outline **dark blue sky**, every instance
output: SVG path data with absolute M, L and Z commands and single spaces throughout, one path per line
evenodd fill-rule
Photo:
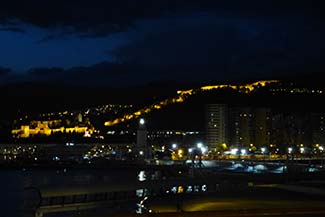
M 31 0 L 25 3 L 17 0 L 5 0 L 0 9 L 0 79 L 2 83 L 21 80 L 62 81 L 67 82 L 112 85 L 126 85 L 158 80 L 199 81 L 215 81 L 229 79 L 274 77 L 287 74 L 322 72 L 324 68 L 325 28 L 323 24 L 324 18 L 321 12 L 324 8 L 320 1 L 295 1 L 257 0 L 245 1 L 225 0 L 221 1 L 171 0 L 154 0 L 84 1 L 64 0 L 50 1 Z

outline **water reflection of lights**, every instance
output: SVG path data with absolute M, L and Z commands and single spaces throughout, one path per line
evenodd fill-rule
M 172 193 L 175 194 L 189 193 L 198 192 L 206 192 L 207 190 L 207 185 L 205 184 L 201 185 L 192 185 L 184 186 L 180 185 L 178 186 L 174 186 L 168 190 L 167 189 L 166 194 Z
M 187 193 L 191 193 L 193 190 L 192 186 L 188 186 L 186 191 Z
M 165 191 L 166 196 L 167 195 L 171 195 L 199 193 L 203 193 L 208 191 L 208 186 L 209 185 L 205 184 L 181 185 L 183 184 L 171 187 Z M 146 206 L 146 202 L 151 194 L 151 191 L 148 189 L 137 189 L 136 194 L 139 198 L 143 198 L 140 202 L 136 204 L 137 206 L 136 213 L 140 214 L 153 212 L 147 204 Z
M 146 180 L 146 176 L 145 171 L 140 171 L 138 175 L 138 181 L 142 181 L 141 182 Z
M 145 212 L 146 211 L 150 212 L 151 214 L 152 210 L 151 209 L 147 209 L 144 204 L 144 202 L 148 199 L 147 195 L 146 197 L 143 197 L 145 198 L 141 200 L 137 205 L 136 213 L 139 214 L 141 214 Z

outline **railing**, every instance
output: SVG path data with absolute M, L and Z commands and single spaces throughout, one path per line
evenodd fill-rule
M 156 198 L 164 196 L 169 196 L 185 194 L 199 194 L 212 192 L 233 191 L 242 190 L 249 187 L 247 183 L 223 182 L 216 183 L 215 181 L 206 182 L 206 180 L 189 180 L 184 179 L 180 180 L 136 183 L 138 184 L 123 187 L 119 186 L 114 191 L 114 186 L 104 187 L 106 186 L 87 189 L 87 188 L 67 191 L 66 193 L 64 189 L 55 189 L 54 191 L 48 192 L 45 190 L 34 188 L 25 188 L 26 194 L 25 210 L 33 211 L 35 217 L 42 217 L 48 213 L 71 212 L 75 211 L 96 209 L 100 208 L 110 210 L 117 205 L 134 202 L 134 206 L 145 197 Z

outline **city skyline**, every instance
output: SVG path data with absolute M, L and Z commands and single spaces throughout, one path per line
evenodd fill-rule
M 2 0 L 0 7 L 0 190 L 3 195 L 0 200 L 1 215 L 18 217 L 83 216 L 137 216 L 142 215 L 167 216 L 325 216 L 325 106 L 324 102 L 325 36 L 325 4 L 317 0 L 280 1 L 276 0 L 30 0 Z
M 318 99 L 322 98 L 325 93 L 323 90 L 297 86 L 290 83 L 269 80 L 271 81 L 260 81 L 248 84 L 239 85 L 223 84 L 192 89 L 178 90 L 173 97 L 152 102 L 144 105 L 138 104 L 110 104 L 93 107 L 85 107 L 80 110 L 70 110 L 48 111 L 44 113 L 24 113 L 17 117 L 12 133 L 15 138 L 25 138 L 43 136 L 53 139 L 60 135 L 77 133 L 82 137 L 107 137 L 106 132 L 120 131 L 124 134 L 132 134 L 137 120 L 145 116 L 148 121 L 151 130 L 174 130 L 205 131 L 213 137 L 207 139 L 206 143 L 230 144 L 238 144 L 242 143 L 247 145 L 257 143 L 266 144 L 271 139 L 266 139 L 266 134 L 270 133 L 271 129 L 267 129 L 265 120 L 277 115 L 292 116 L 303 114 L 308 117 L 312 114 L 323 114 L 321 106 L 316 107 Z M 249 119 L 242 123 L 244 127 L 240 127 L 241 130 L 245 128 L 244 136 L 239 136 L 239 132 L 234 123 L 240 123 L 240 116 L 245 113 L 249 117 L 258 117 L 256 124 Z M 312 99 L 309 104 L 302 106 L 295 99 L 307 100 L 308 98 Z M 227 105 L 223 110 L 218 111 L 218 103 Z M 211 105 L 211 117 L 204 107 Z M 288 101 L 279 105 L 278 100 Z M 278 131 L 285 132 L 284 126 Z M 255 131 L 261 133 L 252 136 Z M 236 110 L 236 106 L 243 109 Z M 251 125 L 257 125 L 253 129 Z M 227 106 L 231 107 L 229 112 Z M 234 127 L 229 128 L 230 124 Z

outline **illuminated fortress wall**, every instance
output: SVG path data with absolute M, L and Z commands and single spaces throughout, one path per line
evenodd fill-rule
M 244 93 L 248 94 L 254 91 L 258 86 L 262 86 L 263 87 L 271 83 L 276 83 L 280 81 L 276 80 L 264 80 L 262 81 L 258 81 L 250 84 L 238 85 L 240 86 L 234 85 L 222 84 L 218 85 L 208 86 L 204 86 L 198 89 L 182 90 L 177 91 L 177 95 L 175 97 L 161 101 L 129 114 L 125 114 L 123 117 L 117 118 L 113 120 L 107 121 L 105 122 L 105 126 L 113 126 L 121 123 L 135 118 L 139 118 L 141 115 L 146 114 L 154 110 L 158 110 L 171 104 L 182 103 L 188 98 L 193 95 L 199 92 L 221 89 L 230 88 L 234 90 L 240 91 Z
M 64 127 L 63 126 L 55 128 L 52 126 L 57 126 L 61 125 L 61 120 L 51 120 L 49 121 L 32 121 L 31 120 L 30 125 L 21 125 L 19 129 L 16 129 L 12 130 L 12 135 L 18 138 L 28 138 L 32 136 L 37 135 L 49 136 L 55 133 L 73 133 L 84 134 L 87 132 L 92 135 L 95 129 L 84 126 Z

